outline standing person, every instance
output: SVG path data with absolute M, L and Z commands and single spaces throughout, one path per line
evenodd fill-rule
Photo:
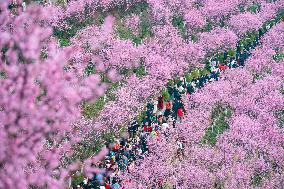
M 120 142 L 121 141 L 117 140 L 116 141 L 113 148 L 113 149 L 116 153 L 120 148 L 121 147 Z
M 148 126 L 148 122 L 145 122 L 144 127 L 143 125 L 143 130 L 146 134 Z
M 120 186 L 117 179 L 115 177 L 112 182 L 111 189 L 120 189 Z
M 153 113 L 156 114 L 158 110 L 158 101 L 156 100 L 155 99 L 154 104 Z
M 133 138 L 136 134 L 139 127 L 139 125 L 136 119 L 130 122 L 131 127 L 130 125 L 130 127 L 132 132 L 132 136 L 129 138 Z
M 167 88 L 167 92 L 168 91 L 170 95 L 170 99 L 173 100 L 174 98 L 174 91 L 172 86 L 168 86 Z
M 240 58 L 239 56 L 238 62 L 239 66 L 244 66 L 244 64 L 246 57 L 246 53 L 242 50 L 244 49 L 241 49 Z
M 83 183 L 81 184 L 83 187 L 84 188 L 88 188 L 89 186 L 89 182 L 88 178 L 84 178 Z
M 176 128 L 176 123 L 177 117 L 176 114 L 174 118 L 173 116 L 173 128 Z
M 220 72 L 225 71 L 228 67 L 229 66 L 223 65 L 221 62 L 218 66 Z
M 124 155 L 122 155 L 122 159 L 124 164 L 125 164 L 126 168 L 129 164 L 129 161 L 127 157 Z
M 155 130 L 152 130 L 150 134 L 151 134 L 151 137 L 156 138 L 157 134 Z
M 184 86 L 183 88 L 184 85 L 183 80 L 182 76 L 178 82 L 176 87 L 179 92 L 179 93 L 183 93 L 184 91 Z
M 181 123 L 181 120 L 184 115 L 184 111 L 182 107 L 179 107 L 177 111 L 177 122 Z
M 192 85 L 194 88 L 196 92 L 200 87 L 199 82 L 199 80 L 198 79 L 193 79 L 192 81 Z M 179 100 L 180 100 L 180 99 L 179 98 Z
M 226 50 L 223 54 L 224 55 L 224 59 L 225 61 L 228 57 L 228 52 Z
M 104 176 L 100 173 L 99 172 L 96 176 L 96 181 L 97 179 L 98 183 L 101 183 L 99 184 L 103 183 L 103 180 Z
M 176 117 L 177 111 L 179 107 L 180 103 L 179 104 L 179 100 L 175 100 L 173 103 L 172 109 L 173 111 L 174 117 Z
M 166 105 L 166 109 L 164 113 L 164 116 L 167 117 L 169 116 L 172 108 L 172 102 L 171 101 L 167 101 Z
M 130 138 L 133 138 L 134 132 L 133 134 L 133 129 L 132 122 L 131 120 L 128 124 L 128 133 Z
M 111 189 L 110 185 L 107 181 L 105 184 L 105 188 L 107 189 Z
M 135 163 L 133 162 L 132 161 L 128 167 L 128 173 L 131 173 L 135 168 Z
M 120 140 L 120 144 L 121 148 L 119 149 L 119 153 L 124 153 L 125 147 L 125 146 L 127 142 L 125 138 L 121 138 Z
M 169 126 L 173 126 L 173 120 L 172 115 L 169 115 L 169 116 L 167 120 L 168 125 L 169 123 Z
M 181 96 L 177 88 L 174 88 L 174 96 L 175 100 L 180 100 L 181 98 Z
M 154 107 L 155 106 L 150 103 L 147 104 L 147 109 L 146 114 L 148 117 L 152 117 L 151 116 L 153 113 Z
M 211 67 L 215 68 L 217 65 L 217 61 L 215 58 L 211 60 L 210 58 L 210 67 Z
M 157 119 L 157 121 L 158 125 L 162 124 L 163 116 L 164 115 L 159 115 Z
M 212 66 L 211 65 L 210 69 L 211 74 L 213 72 L 217 72 L 218 70 L 217 64 L 216 66 Z M 215 65 L 217 63 L 213 64 Z
M 240 42 L 237 43 L 236 54 L 236 61 L 240 56 L 240 55 L 241 51 L 240 53 L 241 49 Z
M 186 77 L 182 77 L 183 85 L 183 86 L 185 89 L 187 85 L 186 81 Z
M 127 143 L 126 148 L 124 152 L 124 155 L 129 158 L 130 158 L 130 145 L 128 144 Z
M 218 72 L 214 73 L 213 72 L 213 76 L 214 80 L 218 81 L 218 80 L 220 73 Z
M 236 68 L 237 67 L 237 63 L 233 58 L 229 63 L 229 68 Z
M 177 155 L 180 161 L 181 161 L 182 158 L 180 158 L 184 156 L 184 147 L 181 141 L 180 142 L 178 138 L 176 141 L 177 147 Z
M 184 93 L 184 89 L 183 85 L 179 85 L 178 89 L 179 93 Z
M 147 150 L 147 146 L 146 137 L 144 136 L 140 138 L 141 145 L 140 143 L 141 147 L 142 153 L 145 153 Z
M 164 106 L 164 97 L 162 96 L 161 95 L 158 99 L 158 108 L 159 110 L 163 110 Z
M 165 121 L 163 121 L 162 126 L 162 131 L 165 133 L 169 128 L 169 124 Z
M 151 116 L 146 115 L 143 120 L 143 125 L 142 125 L 143 127 L 146 123 L 151 124 Z
M 152 117 L 151 118 L 152 123 L 156 123 L 157 121 L 157 117 L 156 113 L 153 113 Z
M 190 94 L 194 93 L 194 89 L 191 83 L 188 83 L 187 86 L 187 93 Z
M 199 79 L 199 83 L 200 89 L 202 86 L 203 88 L 206 82 L 205 76 L 201 76 Z
M 173 109 L 172 107 L 173 113 L 172 112 L 173 124 L 173 128 L 175 128 L 176 121 L 177 119 L 177 113 L 179 106 L 179 101 L 177 100 L 175 100 L 173 104 Z

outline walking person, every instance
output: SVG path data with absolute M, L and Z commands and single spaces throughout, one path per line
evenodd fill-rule
M 184 111 L 182 107 L 179 107 L 177 111 L 177 122 L 180 123 L 181 123 L 182 118 L 184 115 Z
M 128 123 L 128 133 L 130 138 L 133 138 L 133 134 L 134 136 L 133 131 L 132 121 Z
M 177 156 L 181 162 L 182 158 L 183 156 L 184 158 L 184 147 L 182 142 L 178 139 L 176 140 L 177 150 Z
M 172 109 L 172 101 L 167 101 L 166 105 L 166 109 L 164 113 L 164 116 L 167 118 L 169 116 Z
M 131 132 L 130 138 L 134 138 L 134 137 L 136 134 L 139 127 L 139 125 L 136 119 L 132 121 L 128 124 L 130 124 L 129 129 Z
M 159 110 L 163 110 L 164 106 L 164 97 L 162 96 L 161 95 L 158 99 L 158 108 Z

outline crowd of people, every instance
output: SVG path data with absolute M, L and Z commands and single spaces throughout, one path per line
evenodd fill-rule
M 97 167 L 105 168 L 108 174 L 96 174 L 92 180 L 85 179 L 83 183 L 76 188 L 92 189 L 90 188 L 98 189 L 115 189 L 122 188 L 122 181 L 118 179 L 121 172 L 126 171 L 132 172 L 130 171 L 135 168 L 136 159 L 146 158 L 148 152 L 147 137 L 155 137 L 159 142 L 159 138 L 163 136 L 167 136 L 169 127 L 175 127 L 175 123 L 181 120 L 185 113 L 184 107 L 178 87 L 172 87 L 171 100 L 165 101 L 163 96 L 161 96 L 152 104 L 149 103 L 142 121 L 139 124 L 136 118 L 128 123 L 128 138 L 116 139 L 110 150 L 108 156 L 106 156 L 104 160 L 98 163 Z M 183 145 L 181 141 L 177 140 L 176 142 L 179 148 L 178 154 L 182 154 Z M 109 147 L 109 144 L 105 145 Z M 186 90 L 181 91 L 185 92 Z
M 209 61 L 209 70 L 210 74 L 203 75 L 188 82 L 185 77 L 181 77 L 174 85 L 168 85 L 167 90 L 170 96 L 166 101 L 163 96 L 158 97 L 151 105 L 151 103 L 147 104 L 146 112 L 140 124 L 137 119 L 133 119 L 128 124 L 128 131 L 129 137 L 115 140 L 114 144 L 109 149 L 109 153 L 102 162 L 98 162 L 97 166 L 106 169 L 106 174 L 98 174 L 94 175 L 93 179 L 89 179 L 85 178 L 83 183 L 72 188 L 89 189 L 118 189 L 123 188 L 123 181 L 119 179 L 120 173 L 126 171 L 131 172 L 136 166 L 137 159 L 146 158 L 149 152 L 147 142 L 147 137 L 155 137 L 158 142 L 160 137 L 167 137 L 169 128 L 171 127 L 175 128 L 177 122 L 180 122 L 186 113 L 182 99 L 182 94 L 188 94 L 189 97 L 193 93 L 204 86 L 207 83 L 218 79 L 220 73 L 230 68 L 235 68 L 244 65 L 245 60 L 251 55 L 250 51 L 255 48 L 258 43 L 260 38 L 263 34 L 262 30 L 259 30 L 258 35 L 251 43 L 244 46 L 239 43 L 237 45 L 235 56 L 228 55 L 228 52 L 225 52 L 221 61 L 215 57 Z M 177 138 L 176 142 L 177 148 L 177 158 L 181 158 L 183 155 L 183 150 L 184 148 L 182 139 Z M 162 188 L 162 183 L 158 185 Z M 110 146 L 108 143 L 106 146 Z

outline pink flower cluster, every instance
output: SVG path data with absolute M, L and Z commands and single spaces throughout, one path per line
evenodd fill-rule
M 280 91 L 283 86 L 284 67 L 283 60 L 280 64 L 271 60 L 271 58 L 275 52 L 273 47 L 278 46 L 278 40 L 280 40 L 284 32 L 278 29 L 283 28 L 283 22 L 272 28 L 262 39 L 262 45 L 252 52 L 252 56 L 245 67 L 229 70 L 222 74 L 220 80 L 212 83 L 210 83 L 193 95 L 191 100 L 187 102 L 188 115 L 181 123 L 177 125 L 178 128 L 172 130 L 170 136 L 166 139 L 164 138 L 158 142 L 150 141 L 150 155 L 139 162 L 137 168 L 130 173 L 123 173 L 122 178 L 130 181 L 129 184 L 125 184 L 125 188 L 140 188 L 156 183 L 158 179 L 162 179 L 164 186 L 167 183 L 174 184 L 179 188 L 207 188 L 219 186 L 223 186 L 226 188 L 253 188 L 253 183 L 255 178 L 261 179 L 259 187 L 266 188 L 281 188 L 283 183 L 282 170 L 284 169 L 283 158 L 284 154 L 283 143 L 283 126 L 279 125 L 278 119 L 276 115 L 276 111 L 283 110 L 284 98 Z M 206 127 L 212 127 L 211 113 L 213 109 L 218 104 L 222 104 L 230 107 L 233 112 L 232 116 L 228 119 L 229 127 L 224 133 L 218 135 L 216 146 L 211 146 L 200 143 L 205 134 Z M 183 138 L 185 146 L 183 159 L 179 161 L 176 156 L 175 138 Z M 264 77 L 256 80 L 252 77 L 256 71 Z M 258 58 L 264 53 L 262 58 L 267 64 L 259 64 Z M 147 173 L 152 173 L 150 178 Z M 253 69 L 259 66 L 258 70 Z
M 261 27 L 263 23 L 262 20 L 259 15 L 250 13 L 243 13 L 241 14 L 235 15 L 230 18 L 229 23 L 230 26 L 236 33 L 241 35 L 246 33 L 247 31 L 256 30 Z
M 20 8 L 7 8 L 12 1 L 0 1 L 0 120 L 0 188 L 17 189 L 34 187 L 45 188 L 65 188 L 67 179 L 72 172 L 83 167 L 87 177 L 99 170 L 92 165 L 108 152 L 104 148 L 98 156 L 91 157 L 82 162 L 74 161 L 65 163 L 66 158 L 73 156 L 73 146 L 83 140 L 91 132 L 99 136 L 101 130 L 122 126 L 132 115 L 138 115 L 146 103 L 159 92 L 169 79 L 185 73 L 188 69 L 203 66 L 201 62 L 208 53 L 234 48 L 238 38 L 235 32 L 242 32 L 256 28 L 267 19 L 271 18 L 284 4 L 280 0 L 270 3 L 259 1 L 265 5 L 258 15 L 240 14 L 236 7 L 245 1 L 234 0 L 222 1 L 213 0 L 189 1 L 147 0 L 153 35 L 144 40 L 142 45 L 136 46 L 129 40 L 121 40 L 116 37 L 114 28 L 116 23 L 115 17 L 107 16 L 101 26 L 88 26 L 77 32 L 69 47 L 60 48 L 52 35 L 52 26 L 62 29 L 71 28 L 66 19 L 71 17 L 80 22 L 84 20 L 83 13 L 86 7 L 92 7 L 89 16 L 95 17 L 98 13 L 97 9 L 102 8 L 104 12 L 121 4 L 127 8 L 139 1 L 106 0 L 70 1 L 65 8 L 51 6 L 43 7 L 36 5 L 28 5 L 24 13 Z M 194 102 L 200 105 L 190 111 L 186 126 L 181 126 L 180 133 L 188 139 L 188 146 L 185 151 L 190 160 L 178 168 L 168 160 L 175 153 L 171 145 L 164 147 L 167 143 L 163 141 L 155 146 L 157 153 L 141 163 L 141 170 L 132 174 L 141 177 L 141 182 L 151 183 L 155 177 L 169 178 L 169 182 L 177 182 L 184 175 L 184 188 L 209 188 L 216 182 L 224 183 L 227 188 L 244 188 L 248 186 L 249 178 L 256 172 L 267 172 L 271 175 L 265 181 L 263 186 L 273 185 L 279 187 L 283 178 L 273 168 L 275 162 L 278 170 L 283 170 L 283 147 L 283 129 L 277 127 L 274 112 L 282 107 L 283 99 L 278 90 L 283 78 L 283 62 L 276 64 L 270 57 L 283 48 L 283 24 L 279 24 L 272 29 L 262 41 L 263 45 L 255 50 L 244 70 L 238 69 L 226 73 L 224 79 L 208 86 L 193 97 Z M 230 121 L 231 129 L 219 137 L 216 147 L 212 148 L 200 146 L 198 142 L 209 123 L 208 118 L 215 103 L 220 101 L 228 104 L 236 110 Z M 84 101 L 95 100 L 106 92 L 107 85 L 102 82 L 99 74 L 105 74 L 112 82 L 122 79 L 123 85 L 114 91 L 117 100 L 108 101 L 98 117 L 93 120 L 81 119 L 81 106 Z M 171 25 L 173 15 L 183 15 L 189 31 L 206 26 L 208 20 L 218 21 L 210 32 L 196 33 L 199 38 L 195 43 L 183 40 L 179 30 Z M 146 76 L 139 78 L 133 74 L 125 77 L 117 74 L 126 69 L 130 70 L 141 65 L 145 66 Z M 125 24 L 136 29 L 140 22 L 137 16 L 133 15 Z M 87 77 L 83 74 L 89 62 L 95 64 L 95 73 Z M 253 83 L 251 73 L 257 73 L 265 78 Z M 220 26 L 222 20 L 226 24 L 231 15 L 231 30 Z M 248 112 L 254 112 L 258 118 L 252 118 Z M 135 182 L 131 188 L 140 188 Z M 155 166 L 149 167 L 150 162 L 154 162 Z M 149 179 L 149 170 L 154 175 Z M 195 7 L 196 2 L 201 7 Z M 240 18 L 244 22 L 237 22 Z

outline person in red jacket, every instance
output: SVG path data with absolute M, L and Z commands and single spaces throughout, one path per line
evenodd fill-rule
M 180 108 L 182 107 L 178 108 L 177 113 L 179 117 L 183 117 L 184 113 L 182 108 Z
M 147 133 L 153 132 L 152 131 L 152 126 L 147 124 L 149 123 L 147 121 L 143 128 L 143 131 Z
M 146 132 L 147 132 L 148 128 L 148 122 L 145 122 L 145 125 L 143 127 L 143 131 Z
M 180 107 L 179 109 L 178 107 L 177 114 L 177 122 L 180 122 L 183 116 L 184 116 L 184 112 L 182 107 Z
M 225 71 L 228 67 L 228 66 L 220 64 L 218 64 L 218 67 L 220 71 Z
M 152 126 L 151 125 L 147 127 L 147 132 L 151 133 L 152 131 Z
M 114 151 L 118 151 L 120 148 L 121 147 L 119 141 L 115 141 L 117 142 L 115 143 L 113 149 Z
M 147 126 L 145 124 L 143 127 L 143 131 L 146 132 L 147 132 Z
M 166 105 L 166 109 L 164 113 L 164 116 L 167 117 L 169 116 L 173 106 L 171 101 L 167 101 Z
M 110 184 L 106 183 L 105 184 L 105 188 L 107 189 L 111 189 Z

